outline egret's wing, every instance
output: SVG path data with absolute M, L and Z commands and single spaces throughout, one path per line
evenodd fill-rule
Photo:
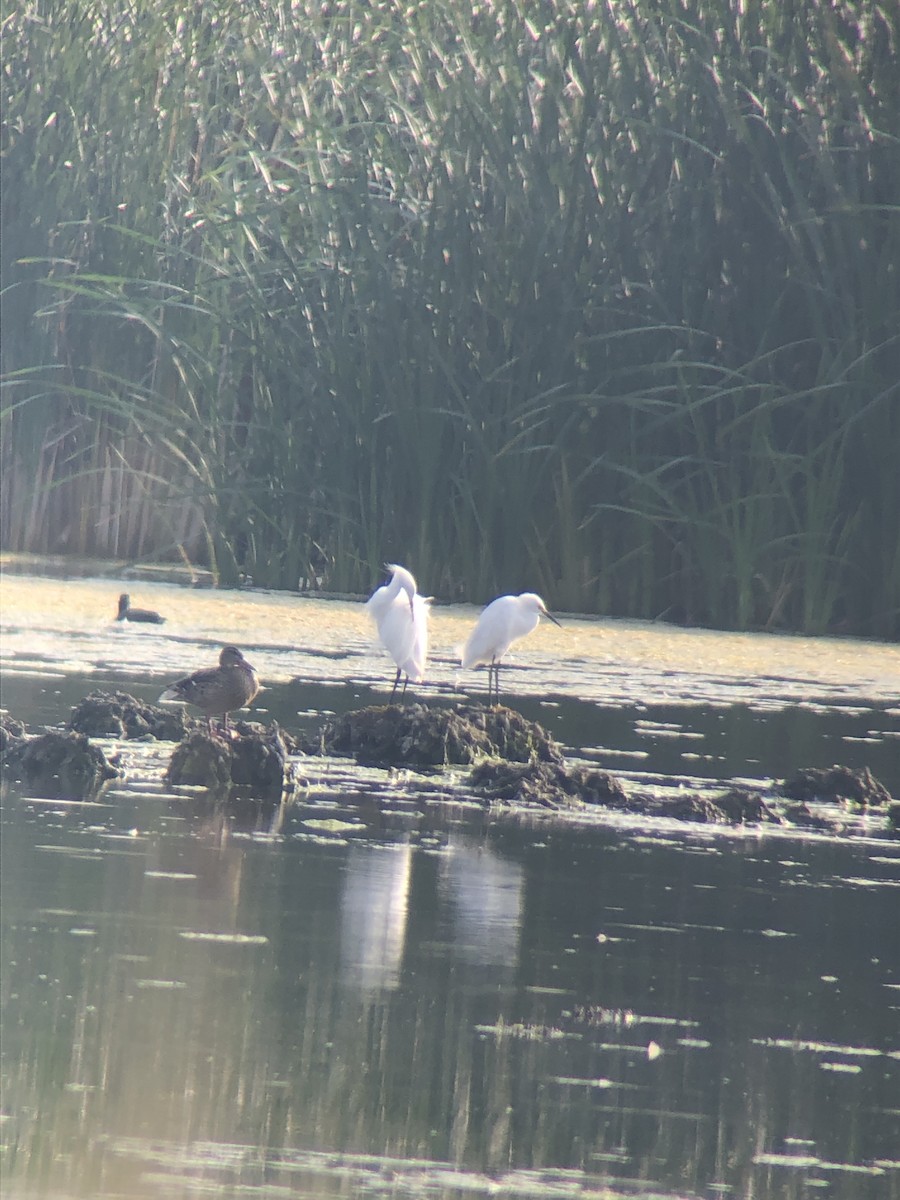
M 412 640 L 409 654 L 403 663 L 398 665 L 412 682 L 419 682 L 424 676 L 429 644 L 429 633 L 428 626 L 430 598 L 423 597 L 417 594 L 413 599 Z
M 502 596 L 491 602 L 482 612 L 463 650 L 462 667 L 467 668 L 490 663 L 495 659 L 499 660 L 509 647 L 510 641 L 509 629 L 515 614 L 515 596 Z
M 406 671 L 405 663 L 411 658 L 415 641 L 415 626 L 410 612 L 408 598 L 398 596 L 378 621 L 378 631 L 381 642 L 401 670 Z

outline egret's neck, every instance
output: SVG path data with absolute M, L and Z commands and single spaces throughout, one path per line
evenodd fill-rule
M 415 586 L 410 578 L 395 572 L 388 586 L 388 596 L 392 601 L 402 591 L 406 593 L 411 603 L 415 594 Z

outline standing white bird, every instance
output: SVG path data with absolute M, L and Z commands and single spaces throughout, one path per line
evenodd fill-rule
M 402 695 L 409 681 L 418 682 L 423 678 L 428 650 L 428 619 L 430 599 L 418 594 L 416 581 L 410 572 L 398 564 L 386 564 L 386 570 L 391 573 L 390 581 L 376 590 L 366 603 L 365 609 L 375 622 L 380 640 L 398 668 L 390 696 L 392 701 L 402 674 L 405 676 Z
M 531 633 L 537 626 L 542 615 L 559 626 L 559 621 L 549 612 L 540 596 L 527 591 L 519 595 L 505 595 L 496 599 L 485 607 L 463 649 L 461 659 L 463 668 L 472 668 L 484 664 L 488 665 L 488 704 L 491 703 L 491 674 L 495 680 L 497 701 L 499 705 L 499 664 L 512 644 Z

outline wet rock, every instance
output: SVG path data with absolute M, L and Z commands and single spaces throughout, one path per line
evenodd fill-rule
M 293 775 L 288 759 L 288 744 L 285 736 L 276 725 L 265 727 L 243 722 L 232 730 L 230 737 L 216 736 L 200 730 L 193 732 L 176 747 L 166 772 L 166 781 L 171 784 L 201 786 L 216 791 L 228 790 L 233 786 L 251 790 L 254 796 L 262 798 L 280 798 L 284 792 L 293 790 Z
M 840 801 L 865 808 L 889 804 L 893 798 L 884 786 L 872 774 L 868 768 L 853 769 L 837 765 L 827 769 L 811 768 L 801 770 L 791 779 L 784 782 L 780 791 L 788 798 L 804 802 L 831 802 Z
M 74 708 L 68 724 L 71 729 L 89 736 L 125 739 L 150 739 L 180 741 L 197 724 L 180 708 L 167 708 L 143 703 L 126 693 L 94 690 Z
M 19 721 L 4 712 L 0 717 L 0 755 L 4 752 L 13 744 L 25 737 L 25 726 Z
M 566 768 L 562 763 L 537 761 L 523 764 L 500 761 L 485 761 L 476 766 L 469 777 L 470 784 L 489 799 L 554 808 L 580 803 L 600 805 L 620 809 L 628 806 L 628 799 L 620 781 L 605 772 L 580 768 Z
M 313 753 L 348 755 L 365 765 L 406 765 L 422 767 L 437 767 L 447 765 L 469 765 L 484 757 L 497 757 L 522 762 L 535 761 L 562 762 L 562 751 L 541 726 L 529 721 L 511 709 L 464 704 L 455 708 L 431 708 L 422 704 L 368 707 L 345 714 L 328 723 L 321 731 L 317 741 L 304 747 Z
M 115 765 L 108 760 L 101 749 L 89 742 L 86 736 L 72 732 L 65 733 L 52 731 L 29 739 L 18 739 L 9 746 L 1 760 L 5 779 L 21 783 L 34 795 L 51 799 L 87 799 L 97 794 L 104 784 L 121 773 Z

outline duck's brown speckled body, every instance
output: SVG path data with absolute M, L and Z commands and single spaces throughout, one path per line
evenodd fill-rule
M 218 667 L 201 669 L 171 684 L 160 697 L 160 702 L 185 702 L 198 708 L 207 716 L 211 728 L 213 716 L 223 716 L 226 729 L 228 724 L 228 713 L 244 707 L 252 701 L 260 690 L 259 680 L 253 668 L 235 646 L 225 646 L 220 654 Z

